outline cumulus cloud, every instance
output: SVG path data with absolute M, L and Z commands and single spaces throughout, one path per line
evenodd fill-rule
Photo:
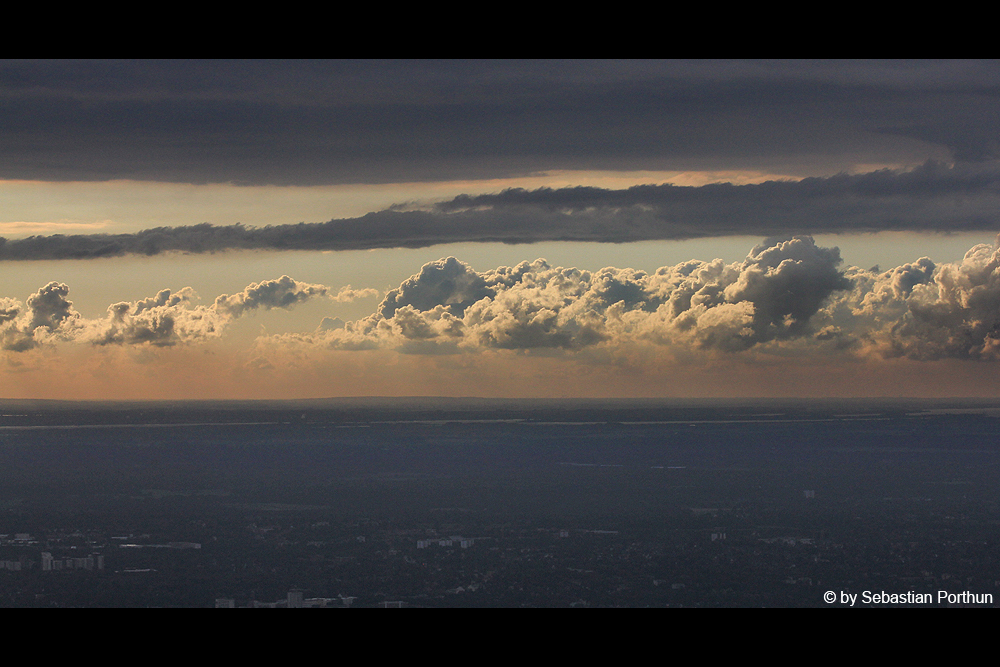
M 109 306 L 106 317 L 89 320 L 81 317 L 67 298 L 69 287 L 61 283 L 49 283 L 28 298 L 25 306 L 10 298 L 0 299 L 0 348 L 12 351 L 24 351 L 36 347 L 43 342 L 72 341 L 101 345 L 149 345 L 161 347 L 219 337 L 230 322 L 256 309 L 288 308 L 312 298 L 328 296 L 330 291 L 326 286 L 300 282 L 286 276 L 276 279 L 251 284 L 239 293 L 221 295 L 209 306 L 195 304 L 198 295 L 188 286 L 176 292 L 167 289 L 161 290 L 154 296 L 132 302 L 119 302 Z
M 377 289 L 371 288 L 354 289 L 350 284 L 341 288 L 336 295 L 331 296 L 332 300 L 343 303 L 349 303 L 359 299 L 370 298 L 377 298 L 380 294 Z
M 0 325 L 2 325 L 13 320 L 20 314 L 22 306 L 19 302 L 14 299 L 5 297 L 0 299 Z
M 50 282 L 28 297 L 24 307 L 14 299 L 6 298 L 0 300 L 0 349 L 19 351 L 29 350 L 44 342 L 68 336 L 78 323 L 80 316 L 73 308 L 72 302 L 67 299 L 69 288 L 65 283 Z
M 781 354 L 842 354 L 878 358 L 1000 360 L 1000 248 L 984 244 L 971 248 L 961 262 L 938 264 L 926 257 L 886 270 L 842 267 L 838 249 L 819 247 L 810 236 L 768 240 L 753 248 L 742 262 L 692 260 L 651 272 L 608 267 L 595 271 L 552 266 L 542 259 L 480 272 L 453 256 L 429 263 L 384 296 L 370 316 L 352 321 L 326 316 L 314 332 L 270 337 L 274 343 L 349 351 L 381 349 L 414 355 L 451 355 L 489 350 L 511 350 L 546 355 L 586 353 L 610 359 L 618 350 L 647 346 L 685 355 Z M 220 337 L 230 322 L 256 309 L 285 308 L 318 297 L 333 303 L 374 294 L 347 286 L 338 291 L 284 277 L 251 284 L 239 293 L 219 295 L 210 305 L 199 305 L 192 289 L 163 290 L 148 299 L 113 304 L 105 317 L 87 321 L 74 310 L 65 284 L 49 283 L 22 303 L 9 298 L 0 299 L 0 346 L 9 351 L 25 351 L 47 342 L 72 341 L 101 345 L 166 346 Z
M 215 301 L 213 308 L 218 312 L 230 317 L 238 317 L 247 311 L 258 309 L 286 308 L 314 297 L 327 295 L 330 289 L 325 286 L 298 282 L 286 275 L 278 279 L 254 283 L 246 287 L 242 292 L 232 295 L 221 295 Z
M 27 328 L 32 331 L 42 327 L 52 330 L 59 328 L 64 322 L 79 316 L 72 308 L 72 302 L 67 299 L 69 287 L 65 284 L 50 282 L 28 298 L 27 307 L 31 315 Z
M 739 353 L 751 350 L 782 354 L 847 353 L 859 356 L 898 357 L 926 360 L 947 358 L 989 360 L 1000 358 L 1000 250 L 984 244 L 971 249 L 962 262 L 938 265 L 926 257 L 886 271 L 842 268 L 838 249 L 818 247 L 810 236 L 765 242 L 755 247 L 741 263 L 693 260 L 647 272 L 609 267 L 596 272 L 551 266 L 543 260 L 479 272 L 453 257 L 432 262 L 388 294 L 372 316 L 351 322 L 327 319 L 315 333 L 282 337 L 287 342 L 349 350 L 389 348 L 408 353 L 435 354 L 492 349 L 551 351 L 611 350 L 623 345 L 651 344 L 689 353 Z
M 379 316 L 385 319 L 392 318 L 399 308 L 410 306 L 418 311 L 428 311 L 440 305 L 452 313 L 460 316 L 468 306 L 494 293 L 487 285 L 486 280 L 467 265 L 453 257 L 450 257 L 423 265 L 419 274 L 413 276 L 403 283 L 399 287 L 388 292 L 378 309 Z
M 838 327 L 844 331 L 850 331 L 855 346 L 888 357 L 903 357 L 919 360 L 955 359 L 1000 360 L 1000 251 L 997 246 L 981 244 L 969 250 L 961 262 L 937 265 L 927 258 L 881 273 L 857 271 L 854 281 L 856 286 L 845 303 L 832 302 L 828 308 L 830 321 L 850 322 L 852 328 Z M 846 305 L 849 310 L 848 317 L 842 311 Z
M 162 347 L 219 336 L 232 316 L 214 307 L 191 306 L 197 296 L 191 288 L 187 287 L 174 294 L 166 288 L 153 297 L 134 302 L 120 302 L 109 307 L 107 317 L 90 323 L 81 339 L 99 345 L 146 344 Z
M 523 350 L 576 350 L 631 341 L 739 351 L 770 341 L 801 337 L 810 331 L 810 319 L 833 293 L 852 287 L 839 268 L 839 251 L 817 247 L 809 236 L 756 246 L 742 263 L 689 262 L 652 273 L 608 267 L 595 272 L 551 266 L 543 259 L 479 273 L 453 256 L 430 263 L 387 294 L 372 316 L 353 322 L 324 323 L 313 337 L 332 346 L 351 350 L 366 346 L 395 346 L 403 351 L 450 352 L 488 348 Z

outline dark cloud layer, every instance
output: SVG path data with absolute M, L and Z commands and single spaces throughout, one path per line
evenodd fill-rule
M 415 248 L 455 242 L 528 243 L 546 241 L 630 242 L 735 235 L 784 236 L 798 234 L 896 231 L 996 231 L 1000 206 L 1000 162 L 948 166 L 931 162 L 909 172 L 888 171 L 746 185 L 716 184 L 701 186 L 648 185 L 616 190 L 587 187 L 529 190 L 514 189 L 491 195 L 462 196 L 415 211 L 395 207 L 356 218 L 263 227 L 199 225 L 148 229 L 133 234 L 55 235 L 13 240 L 0 239 L 0 260 L 83 259 L 121 256 L 126 254 L 155 255 L 166 252 L 206 253 L 243 249 L 290 250 L 341 250 L 402 247 Z
M 8 61 L 0 63 L 0 178 L 52 180 L 136 179 L 194 183 L 221 182 L 286 185 L 416 181 L 496 177 L 553 169 L 673 169 L 772 168 L 822 158 L 834 164 L 900 162 L 937 144 L 959 160 L 1000 159 L 1000 65 L 991 61 L 712 61 Z

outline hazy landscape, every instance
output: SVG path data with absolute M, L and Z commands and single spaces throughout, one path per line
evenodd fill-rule
M 4 401 L 0 421 L 0 563 L 0 605 L 22 607 L 99 606 L 215 606 L 217 599 L 238 606 L 288 604 L 289 591 L 298 591 L 306 606 L 771 606 L 823 607 L 826 591 L 996 595 L 1000 504 L 995 495 L 1000 463 L 996 426 L 1000 405 L 986 401 L 513 401 L 446 399 L 356 399 L 291 402 L 84 403 Z M 42 570 L 42 551 L 55 561 L 101 555 L 102 566 Z

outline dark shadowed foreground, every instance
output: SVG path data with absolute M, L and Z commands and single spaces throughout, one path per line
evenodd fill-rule
M 493 606 L 832 606 L 877 606 L 993 606 L 1000 541 L 998 404 L 959 402 L 541 402 L 414 399 L 252 403 L 91 404 L 5 401 L 0 410 L 0 605 L 18 607 L 161 606 L 466 607 Z

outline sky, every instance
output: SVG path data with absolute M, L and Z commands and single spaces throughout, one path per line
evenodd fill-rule
M 77 399 L 265 399 L 369 396 L 586 397 L 997 397 L 1000 393 L 1000 64 L 994 61 L 586 61 L 156 61 L 0 61 L 0 398 Z

